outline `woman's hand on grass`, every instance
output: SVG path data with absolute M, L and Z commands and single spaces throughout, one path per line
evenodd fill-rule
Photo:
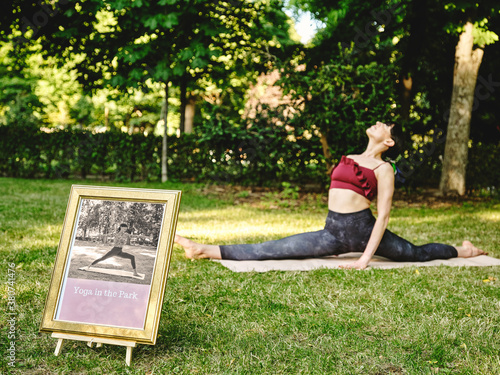
M 366 261 L 360 258 L 356 262 L 349 264 L 344 265 L 340 265 L 339 268 L 346 269 L 353 269 L 362 270 L 367 268 L 369 261 Z

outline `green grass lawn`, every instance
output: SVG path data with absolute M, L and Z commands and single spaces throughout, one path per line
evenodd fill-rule
M 425 374 L 500 374 L 500 267 L 415 267 L 387 270 L 369 269 L 365 271 L 321 270 L 302 272 L 233 273 L 216 262 L 187 260 L 178 246 L 174 248 L 156 346 L 140 345 L 133 352 L 132 367 L 125 367 L 125 348 L 108 345 L 91 349 L 81 342 L 65 342 L 60 356 L 54 356 L 56 341 L 47 334 L 38 333 L 72 181 L 25 180 L 0 178 L 0 272 L 2 304 L 0 373 L 45 374 L 104 374 L 119 373 L 142 374 Z M 169 184 L 115 184 L 119 186 L 177 189 L 183 190 L 178 232 L 197 240 L 212 243 L 255 242 L 322 228 L 327 210 L 324 199 L 311 197 L 299 205 L 279 201 L 279 195 L 267 194 L 259 204 L 244 203 L 249 193 L 224 194 L 224 199 L 202 193 L 203 185 Z M 397 202 L 391 216 L 390 229 L 417 244 L 432 241 L 456 244 L 467 238 L 500 259 L 500 205 L 498 201 L 474 201 L 431 208 L 424 203 L 410 206 Z M 10 327 L 7 312 L 9 263 L 15 263 L 16 319 L 16 361 L 14 370 L 7 365 L 8 336 Z

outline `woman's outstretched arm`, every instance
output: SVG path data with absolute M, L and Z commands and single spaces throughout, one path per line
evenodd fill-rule
M 377 169 L 378 190 L 377 197 L 377 218 L 368 242 L 362 256 L 355 262 L 341 267 L 341 268 L 352 269 L 365 269 L 368 265 L 376 251 L 381 241 L 388 224 L 394 191 L 394 173 L 392 167 L 388 162 Z

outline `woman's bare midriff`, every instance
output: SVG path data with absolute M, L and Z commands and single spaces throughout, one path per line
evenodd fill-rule
M 361 211 L 370 207 L 370 200 L 363 196 L 351 190 L 345 189 L 340 189 L 334 188 L 329 190 L 329 194 L 328 205 L 329 210 L 340 213 L 349 213 Z

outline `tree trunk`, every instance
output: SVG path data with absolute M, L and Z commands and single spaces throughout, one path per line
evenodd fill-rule
M 105 125 L 106 129 L 109 129 L 109 109 L 107 105 L 106 104 L 104 109 L 105 121 Z
M 474 95 L 478 72 L 479 67 L 483 56 L 483 50 L 479 48 L 473 50 L 473 24 L 467 21 L 456 48 L 453 87 L 448 124 L 443 164 L 440 185 L 440 192 L 444 195 L 453 194 L 464 195 L 466 190 L 466 168 L 468 157 L 468 146 L 470 134 L 470 122 L 474 99 Z
M 399 108 L 401 119 L 405 122 L 409 120 L 410 116 L 411 105 L 413 100 L 413 80 L 424 45 L 424 41 L 426 36 L 426 29 L 428 21 L 428 8 L 427 0 L 412 0 L 411 4 L 408 11 L 409 34 L 409 40 L 405 51 L 403 57 L 401 69 L 401 73 L 399 79 L 400 83 L 401 101 Z
M 411 76 L 403 76 L 403 74 L 400 78 L 401 82 L 400 84 L 401 90 L 401 103 L 400 107 L 401 117 L 403 121 L 408 121 L 410 117 L 410 112 L 412 100 L 412 94 L 413 80 Z
M 180 132 L 181 134 L 185 133 L 186 114 L 187 96 L 187 81 L 184 75 L 181 79 L 180 86 L 180 100 L 181 104 L 180 109 Z
M 164 182 L 168 181 L 167 165 L 167 148 L 168 142 L 167 144 L 168 134 L 168 125 L 167 127 L 168 121 L 167 122 L 168 114 L 168 109 L 169 87 L 169 82 L 166 82 L 165 91 L 165 102 L 163 114 L 164 125 L 164 129 L 162 147 L 162 173 L 161 180 L 164 184 Z
M 184 130 L 186 134 L 189 134 L 193 132 L 194 119 L 196 106 L 196 101 L 195 96 L 191 95 L 190 95 L 187 101 L 185 111 L 185 126 Z
M 325 156 L 326 167 L 327 171 L 329 171 L 333 165 L 331 162 L 331 155 L 332 157 L 330 150 L 327 137 L 326 132 L 321 132 L 320 141 L 322 146 L 323 152 L 324 158 Z

